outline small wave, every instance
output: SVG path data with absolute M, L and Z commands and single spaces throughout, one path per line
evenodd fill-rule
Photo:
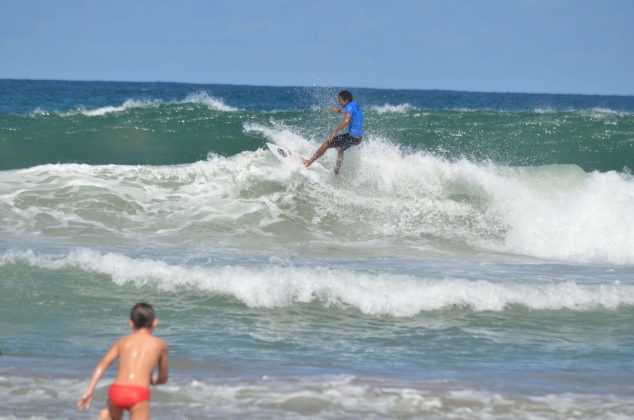
M 192 103 L 199 104 L 207 106 L 213 110 L 228 112 L 238 111 L 240 109 L 225 104 L 223 100 L 210 95 L 207 92 L 201 91 L 190 94 L 182 101 L 179 103 Z
M 127 111 L 127 110 L 137 108 L 151 108 L 160 105 L 161 101 L 145 101 L 133 99 L 129 99 L 119 106 L 106 106 L 94 109 L 81 109 L 60 114 L 63 117 L 71 116 L 79 114 L 84 115 L 87 117 L 99 117 L 110 114 Z
M 405 104 L 393 105 L 389 104 L 385 104 L 380 106 L 372 106 L 369 108 L 379 114 L 392 113 L 404 113 L 411 110 L 415 110 L 415 107 L 408 103 L 403 103 Z
M 585 115 L 596 118 L 614 117 L 615 116 L 622 117 L 632 115 L 632 113 L 606 108 L 597 107 L 593 108 L 583 108 L 579 109 L 573 108 L 561 108 L 543 107 L 540 107 L 533 109 L 533 112 L 539 114 L 571 113 Z
M 604 118 L 613 117 L 624 117 L 632 114 L 633 113 L 628 113 L 607 108 L 593 108 L 585 113 L 589 115 L 594 118 L 600 119 Z
M 558 110 L 554 108 L 548 107 L 538 107 L 533 110 L 534 113 L 541 114 L 549 114 L 553 113 L 562 112 L 561 110 Z
M 68 112 L 60 113 L 61 116 L 71 116 L 80 114 L 88 117 L 103 116 L 108 114 L 124 112 L 132 109 L 157 107 L 163 105 L 199 104 L 207 107 L 215 111 L 228 112 L 238 111 L 239 109 L 225 104 L 223 100 L 215 97 L 204 91 L 200 91 L 189 94 L 182 100 L 165 101 L 157 99 L 151 100 L 126 99 L 120 106 L 106 106 L 93 109 L 86 109 L 82 108 Z M 49 115 L 49 112 L 40 108 L 33 111 L 32 115 Z
M 229 266 L 187 266 L 170 264 L 161 260 L 145 258 L 132 258 L 119 253 L 103 253 L 90 249 L 77 249 L 62 257 L 45 256 L 30 250 L 22 251 L 10 250 L 0 256 L 0 266 L 21 263 L 50 270 L 75 269 L 107 276 L 118 285 L 153 286 L 162 290 L 191 289 L 217 295 L 233 297 L 249 307 L 276 308 L 320 301 L 325 306 L 350 306 L 368 315 L 379 316 L 412 317 L 422 312 L 457 308 L 468 308 L 474 311 L 503 311 L 513 305 L 521 305 L 533 310 L 563 310 L 588 311 L 600 309 L 615 310 L 624 305 L 634 305 L 634 286 L 626 284 L 579 284 L 573 281 L 553 281 L 549 283 L 498 283 L 487 280 L 474 281 L 457 278 L 420 278 L 409 275 L 364 272 L 345 269 L 331 269 L 320 267 L 299 267 L 272 265 L 261 267 Z
M 37 107 L 28 115 L 33 116 L 47 116 L 51 114 L 50 112 L 40 107 Z

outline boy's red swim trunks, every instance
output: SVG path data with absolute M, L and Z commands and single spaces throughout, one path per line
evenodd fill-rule
M 139 403 L 150 399 L 150 390 L 147 388 L 135 385 L 116 384 L 112 384 L 109 390 L 108 396 L 111 404 L 120 409 L 129 409 Z

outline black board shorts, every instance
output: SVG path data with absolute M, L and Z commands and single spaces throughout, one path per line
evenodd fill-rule
M 333 139 L 330 143 L 330 148 L 336 148 L 344 150 L 348 149 L 349 147 L 359 145 L 363 137 L 356 137 L 352 136 L 348 133 L 344 133 L 346 134 L 339 135 L 333 138 Z

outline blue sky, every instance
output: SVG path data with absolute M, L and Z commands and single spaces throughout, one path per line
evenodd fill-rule
M 634 94 L 634 0 L 339 0 L 181 0 L 177 1 L 143 0 L 0 0 L 0 78 L 95 80 L 166 81 L 268 85 L 332 86 L 563 93 Z

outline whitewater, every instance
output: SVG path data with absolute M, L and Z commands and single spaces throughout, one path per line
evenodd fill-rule
M 401 243 L 417 242 L 421 257 L 427 252 L 420 245 L 439 251 L 451 246 L 559 261 L 588 263 L 634 264 L 634 180 L 630 174 L 612 171 L 587 173 L 575 165 L 548 165 L 536 167 L 504 167 L 493 164 L 478 164 L 465 159 L 453 162 L 422 152 L 408 153 L 382 139 L 370 136 L 362 147 L 348 154 L 343 175 L 309 183 L 294 167 L 280 165 L 264 148 L 230 157 L 211 155 L 205 161 L 173 166 L 144 166 L 60 164 L 0 172 L 0 213 L 6 222 L 1 228 L 4 235 L 41 235 L 43 229 L 55 231 L 57 239 L 77 240 L 77 226 L 86 226 L 81 236 L 104 236 L 123 243 L 127 241 L 162 243 L 205 241 L 212 238 L 232 247 L 250 246 L 256 243 L 283 246 L 288 242 L 316 242 L 310 252 L 325 253 L 343 240 L 356 242 L 356 249 L 367 247 L 363 242 L 372 241 L 371 248 L 379 247 L 391 257 L 411 255 L 417 251 Z M 287 128 L 245 124 L 244 131 L 261 134 L 271 141 L 308 155 L 317 145 Z M 323 163 L 332 168 L 335 156 L 326 156 Z

